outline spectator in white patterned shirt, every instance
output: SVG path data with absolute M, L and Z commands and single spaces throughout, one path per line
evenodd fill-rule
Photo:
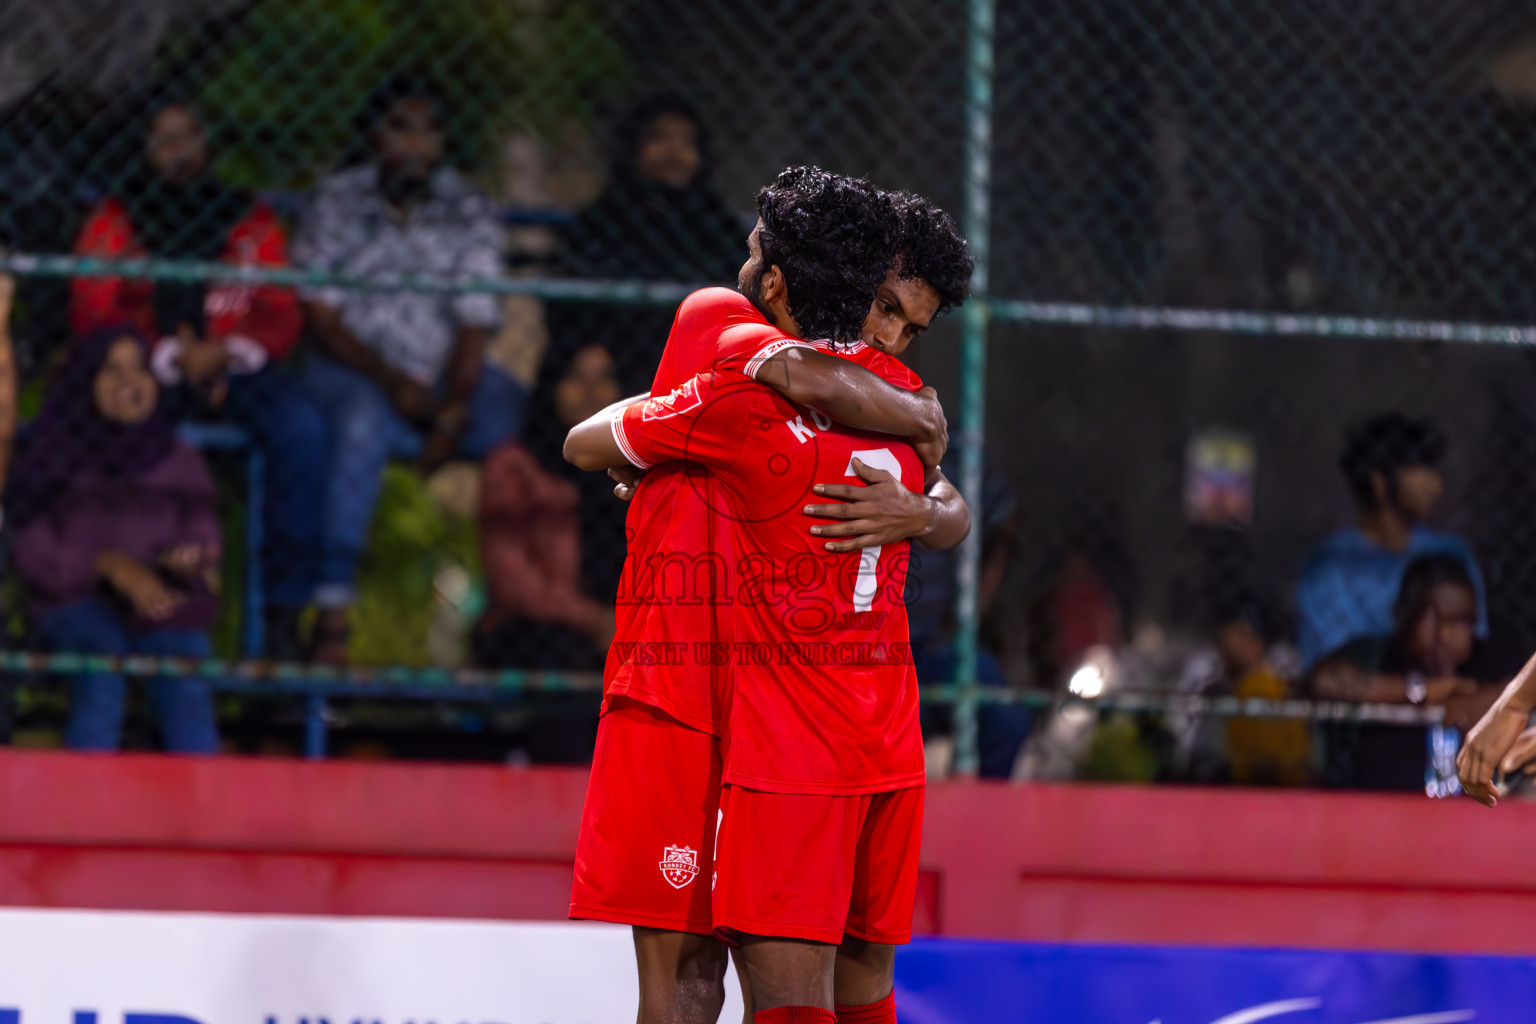
M 353 600 L 353 578 L 379 491 L 381 473 L 390 459 L 414 459 L 425 474 L 454 457 L 478 459 L 519 432 L 525 401 L 523 387 L 483 357 L 497 318 L 497 298 L 490 294 L 319 288 L 305 292 L 305 305 L 319 350 L 305 371 L 305 386 L 333 419 L 335 443 L 326 507 L 326 553 L 316 602 L 323 610 L 316 628 L 317 660 L 344 661 L 347 639 L 346 610 Z M 324 180 L 300 227 L 292 252 L 299 267 L 362 277 L 421 273 L 484 281 L 501 275 L 504 237 L 493 203 L 447 163 L 448 114 L 437 92 L 424 80 L 403 76 L 389 79 L 367 102 L 357 124 L 364 160 Z

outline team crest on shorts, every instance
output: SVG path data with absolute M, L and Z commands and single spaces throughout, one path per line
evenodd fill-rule
M 681 889 L 693 882 L 699 872 L 698 853 L 690 847 L 673 845 L 665 847 L 663 857 L 659 867 L 665 880 L 676 889 Z

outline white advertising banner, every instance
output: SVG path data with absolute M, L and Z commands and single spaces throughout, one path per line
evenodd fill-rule
M 636 1018 L 637 984 L 630 928 L 614 925 L 50 910 L 0 910 L 0 1024 L 629 1024 Z M 740 994 L 733 976 L 728 978 L 724 1022 L 741 1020 Z

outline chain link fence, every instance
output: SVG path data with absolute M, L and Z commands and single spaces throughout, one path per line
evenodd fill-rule
M 988 273 L 984 316 L 950 317 L 915 346 L 908 361 L 949 399 L 958 450 L 982 451 L 979 476 L 947 464 L 977 510 L 976 623 L 954 617 L 956 556 L 920 554 L 921 617 L 934 652 L 925 683 L 961 677 L 1043 694 L 1063 693 L 1101 647 L 1119 650 L 1111 676 L 1128 689 L 1274 698 L 1317 695 L 1299 681 L 1281 692 L 1244 693 L 1227 625 L 1255 621 L 1279 677 L 1296 676 L 1297 585 L 1310 550 L 1358 515 L 1338 466 L 1347 428 L 1389 410 L 1433 419 L 1445 437 L 1444 493 L 1427 520 L 1470 546 L 1487 586 L 1478 673 L 1495 683 L 1536 643 L 1536 538 L 1528 508 L 1535 250 L 1525 230 L 1536 139 L 1536 5 L 1462 0 L 1263 5 L 1179 0 L 1007 4 L 782 0 L 750 7 L 685 0 L 447 0 L 428 9 L 402 0 L 304 0 L 22 3 L 0 15 L 0 240 L 21 283 L 12 320 L 24 420 L 45 406 L 80 339 L 101 323 L 130 320 L 153 345 L 172 427 L 241 429 L 263 472 L 223 449 L 213 458 L 226 584 L 214 599 L 221 657 L 348 655 L 354 663 L 591 673 L 600 667 L 606 617 L 623 555 L 623 512 L 603 480 L 568 472 L 557 451 L 566 426 L 610 400 L 647 388 L 677 301 L 693 285 L 734 280 L 757 188 L 788 164 L 813 163 L 923 193 L 967 221 Z M 1176 716 L 1135 718 L 1128 742 L 1074 755 L 1103 777 L 1214 777 L 1227 750 Z M 431 452 L 433 388 L 452 387 L 453 355 L 465 327 L 484 345 L 498 418 L 461 394 L 463 450 Z M 339 336 L 373 333 L 401 373 L 368 397 L 335 364 Z M 1005 762 L 1045 715 L 981 709 L 981 761 Z M 389 218 L 391 203 L 431 210 L 422 232 Z M 26 646 L 44 642 L 29 611 L 16 624 Z M 967 373 L 987 400 L 960 404 Z

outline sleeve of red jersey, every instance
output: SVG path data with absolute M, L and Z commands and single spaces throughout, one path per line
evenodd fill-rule
M 893 382 L 907 390 L 916 391 L 924 387 L 924 383 L 918 374 L 898 361 L 902 368 L 902 378 L 892 378 Z
M 903 362 L 882 352 L 869 364 L 868 368 L 894 386 L 909 391 L 917 391 L 924 386 L 920 377 Z
M 727 465 L 737 456 L 746 433 L 751 381 L 739 374 L 718 371 L 699 373 L 665 396 L 654 397 L 615 412 L 610 421 L 615 442 L 626 459 L 639 468 L 646 469 L 665 461 L 687 461 L 718 469 Z
M 786 349 L 797 347 L 815 348 L 810 342 L 785 335 L 770 323 L 736 323 L 720 333 L 717 345 L 715 368 L 754 378 L 765 362 Z

